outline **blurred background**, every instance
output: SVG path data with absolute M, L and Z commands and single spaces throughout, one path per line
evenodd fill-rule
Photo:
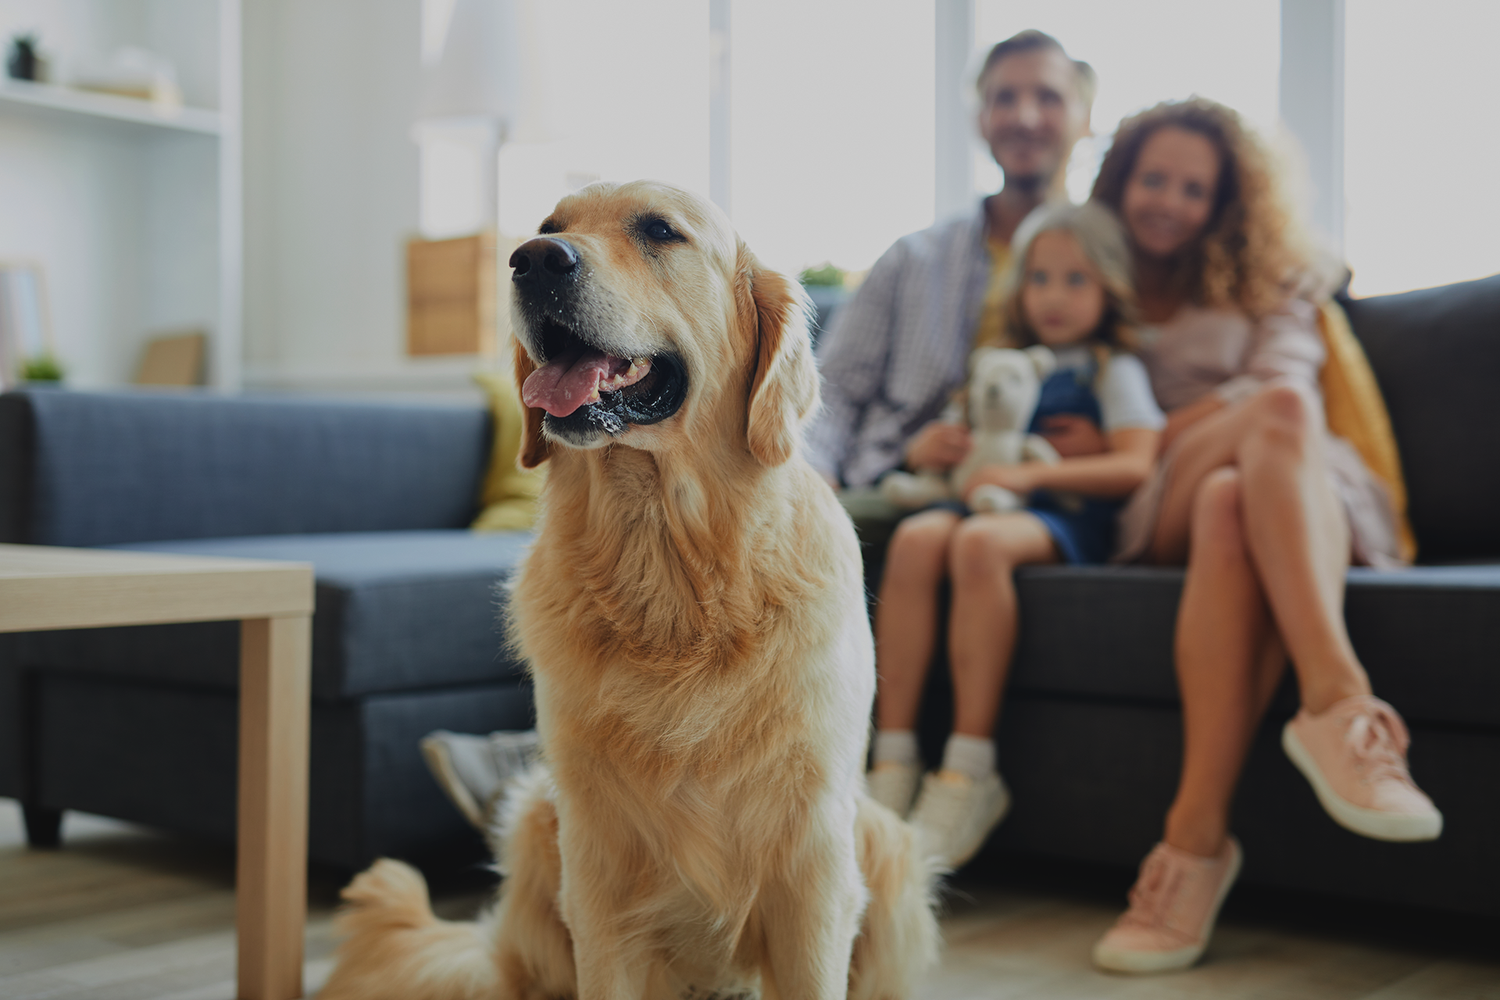
M 856 279 L 894 239 L 961 210 L 1001 183 L 997 168 L 973 135 L 972 75 L 985 49 L 1028 26 L 1049 32 L 1100 74 L 1092 136 L 1077 146 L 1067 182 L 1082 199 L 1120 118 L 1162 100 L 1201 94 L 1238 108 L 1286 158 L 1310 224 L 1349 261 L 1359 296 L 1430 286 L 1500 272 L 1500 188 L 1492 182 L 1500 138 L 1493 123 L 1500 71 L 1489 49 L 1500 32 L 1500 5 L 1469 0 L 1235 0 L 752 0 L 0 0 L 8 73 L 0 88 L 0 338 L 9 338 L 11 381 L 30 355 L 49 354 L 80 388 L 159 381 L 269 390 L 460 392 L 504 331 L 505 257 L 560 196 L 596 179 L 658 178 L 714 198 L 765 262 L 792 273 L 829 264 Z

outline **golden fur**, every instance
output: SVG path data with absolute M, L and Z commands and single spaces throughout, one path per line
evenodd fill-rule
M 583 439 L 558 434 L 531 408 L 522 463 L 550 462 L 536 544 L 512 586 L 512 642 L 531 666 L 545 760 L 509 796 L 495 838 L 505 879 L 495 911 L 474 924 L 447 924 L 432 917 L 420 875 L 398 862 L 382 860 L 348 886 L 340 927 L 348 935 L 323 998 L 732 998 L 900 998 L 937 953 L 931 870 L 907 825 L 864 795 L 862 772 L 875 677 L 857 540 L 837 498 L 800 455 L 801 425 L 817 407 L 817 380 L 800 289 L 759 265 L 715 208 L 674 188 L 639 183 L 594 186 L 564 200 L 541 229 L 575 246 L 588 276 L 566 320 L 590 326 L 621 357 L 674 352 L 688 375 L 682 405 L 669 419 Z M 518 380 L 537 367 L 539 336 L 518 307 Z M 641 217 L 665 219 L 682 240 L 654 245 L 636 231 Z

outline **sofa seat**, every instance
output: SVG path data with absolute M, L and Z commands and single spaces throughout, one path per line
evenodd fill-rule
M 1345 613 L 1351 639 L 1379 694 L 1397 706 L 1410 725 L 1478 726 L 1500 730 L 1500 671 L 1494 668 L 1500 644 L 1500 564 L 1460 566 L 1418 566 L 1394 572 L 1355 567 L 1348 574 Z M 1178 568 L 1065 566 L 1024 568 L 1016 574 L 1022 623 L 1010 688 L 1012 692 L 1128 701 L 1173 707 L 1180 703 L 1171 661 L 1161 653 L 1171 647 L 1184 573 Z M 1275 707 L 1292 711 L 1296 703 L 1289 685 Z
M 520 665 L 504 653 L 500 619 L 504 594 L 500 585 L 518 564 L 530 540 L 529 532 L 477 533 L 458 529 L 268 536 L 134 543 L 110 548 L 195 555 L 312 562 L 316 584 L 312 671 L 313 698 L 329 700 L 412 689 L 520 680 Z M 83 630 L 39 636 L 48 665 L 87 665 L 92 672 L 117 673 L 222 690 L 237 688 L 238 628 L 232 623 Z

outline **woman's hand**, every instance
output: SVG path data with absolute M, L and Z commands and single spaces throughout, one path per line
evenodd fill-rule
M 1041 435 L 1049 442 L 1061 457 L 1068 458 L 1103 453 L 1109 449 L 1108 441 L 1097 424 L 1087 417 L 1075 414 L 1058 414 L 1044 419 Z
M 910 469 L 946 471 L 959 464 L 968 454 L 972 447 L 972 439 L 969 429 L 961 424 L 933 421 L 921 428 L 908 443 L 905 450 L 905 463 Z
M 971 474 L 961 488 L 961 495 L 967 503 L 973 490 L 982 485 L 993 485 L 1010 490 L 1023 498 L 1038 488 L 1037 472 L 1044 467 L 1044 463 L 1036 462 L 1024 462 L 1012 465 L 993 465 L 981 467 Z

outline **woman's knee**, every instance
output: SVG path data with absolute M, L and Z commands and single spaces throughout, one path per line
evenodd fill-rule
M 1209 546 L 1220 549 L 1244 550 L 1244 534 L 1242 512 L 1242 480 L 1238 469 L 1226 466 L 1212 471 L 1201 480 L 1194 496 L 1192 531 L 1193 544 Z
M 1323 418 L 1320 400 L 1311 389 L 1285 380 L 1277 380 L 1268 384 L 1257 393 L 1252 402 L 1255 419 L 1251 425 L 1250 442 L 1265 446 L 1303 450 L 1312 434 L 1321 427 Z

